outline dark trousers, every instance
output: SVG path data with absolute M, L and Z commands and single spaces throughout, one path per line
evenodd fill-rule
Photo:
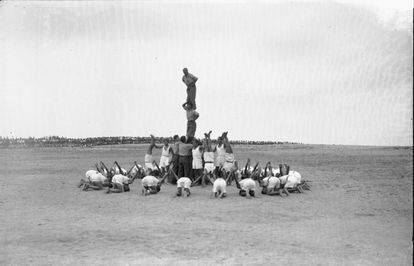
M 174 154 L 172 158 L 173 167 L 172 170 L 178 177 L 179 158 L 179 155 L 178 154 Z
M 180 157 L 176 154 L 174 154 L 172 158 L 172 160 L 170 166 L 171 167 L 170 169 L 174 174 L 178 176 L 178 172 L 179 164 L 178 157 Z M 176 180 L 177 181 L 175 177 L 172 173 L 170 173 L 167 178 L 167 182 L 171 183 L 172 184 L 176 184 Z M 172 168 L 171 166 L 172 164 Z
M 196 122 L 192 120 L 188 121 L 187 122 L 187 132 L 186 134 L 187 138 L 194 137 L 195 137 L 196 129 L 197 125 L 196 127 Z
M 195 100 L 196 96 L 196 87 L 194 86 L 190 87 L 187 87 L 187 102 L 190 102 L 192 105 L 193 109 L 196 109 L 196 104 Z
M 199 176 L 203 175 L 203 169 L 192 169 L 193 171 L 193 181 L 199 177 Z M 201 184 L 203 180 L 201 178 L 200 180 L 200 184 Z
M 179 161 L 178 176 L 179 178 L 184 177 L 190 177 L 191 163 L 191 157 L 189 156 L 179 156 Z

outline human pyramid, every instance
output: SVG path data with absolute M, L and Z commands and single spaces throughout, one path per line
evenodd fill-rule
M 170 146 L 168 139 L 164 139 L 164 145 L 156 145 L 155 136 L 151 135 L 151 141 L 144 159 L 146 165 L 142 166 L 135 161 L 127 172 L 116 160 L 109 170 L 103 162 L 95 164 L 96 170 L 90 170 L 86 172 L 85 177 L 81 179 L 78 187 L 85 191 L 90 190 L 102 190 L 107 187 L 106 193 L 120 193 L 130 191 L 130 185 L 137 179 L 141 179 L 141 194 L 145 196 L 158 193 L 161 189 L 162 184 L 166 181 L 177 186 L 176 196 L 191 196 L 190 187 L 197 185 L 205 186 L 209 183 L 213 185 L 211 197 L 225 198 L 227 194 L 226 186 L 231 186 L 234 180 L 240 196 L 248 198 L 256 197 L 256 180 L 262 189 L 260 193 L 271 196 L 276 195 L 282 196 L 294 192 L 302 193 L 305 189 L 310 190 L 309 185 L 302 178 L 299 172 L 290 170 L 288 165 L 280 164 L 275 169 L 269 161 L 263 168 L 257 162 L 253 167 L 249 158 L 244 167 L 240 169 L 234 155 L 233 150 L 228 138 L 228 132 L 223 132 L 221 136 L 217 138 L 217 143 L 214 147 L 210 135 L 212 131 L 205 133 L 203 141 L 195 138 L 196 124 L 199 114 L 196 110 L 196 83 L 198 79 L 184 68 L 182 81 L 187 85 L 187 100 L 182 106 L 186 112 L 187 118 L 187 129 L 186 136 L 175 135 L 173 139 L 174 143 Z M 159 165 L 152 158 L 153 148 L 162 149 Z

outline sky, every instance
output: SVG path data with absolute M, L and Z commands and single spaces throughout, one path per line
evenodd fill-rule
M 226 130 L 230 139 L 287 141 L 314 144 L 374 145 L 413 145 L 413 68 L 412 1 L 326 1 L 111 1 L 4 1 L 0 2 L 0 137 L 37 137 L 54 135 L 70 137 L 123 136 L 160 136 L 185 135 L 186 116 L 181 104 L 186 100 L 186 87 L 181 80 L 184 66 L 197 78 L 197 106 L 200 117 L 197 121 L 197 138 L 212 129 L 214 138 Z

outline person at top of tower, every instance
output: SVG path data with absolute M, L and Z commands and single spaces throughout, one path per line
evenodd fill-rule
M 184 76 L 182 77 L 182 81 L 186 84 L 187 88 L 187 98 L 186 102 L 190 102 L 192 104 L 194 111 L 196 108 L 196 104 L 195 100 L 196 96 L 196 87 L 195 83 L 197 82 L 198 78 L 193 75 L 190 73 L 189 73 L 187 68 L 184 68 L 183 70 Z

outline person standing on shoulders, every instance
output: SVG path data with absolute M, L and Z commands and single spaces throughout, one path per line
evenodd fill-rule
M 193 75 L 190 73 L 189 73 L 187 68 L 184 68 L 183 70 L 184 76 L 182 77 L 182 81 L 186 84 L 187 88 L 187 98 L 186 102 L 190 102 L 191 103 L 194 110 L 196 109 L 196 104 L 195 100 L 196 96 L 196 87 L 195 83 L 197 82 L 198 78 Z
M 187 102 L 188 103 L 184 103 L 182 106 L 186 112 L 187 120 L 187 130 L 186 134 L 187 138 L 193 138 L 195 137 L 196 129 L 197 126 L 195 121 L 198 119 L 199 115 L 199 113 L 198 112 L 194 110 L 191 103 Z

